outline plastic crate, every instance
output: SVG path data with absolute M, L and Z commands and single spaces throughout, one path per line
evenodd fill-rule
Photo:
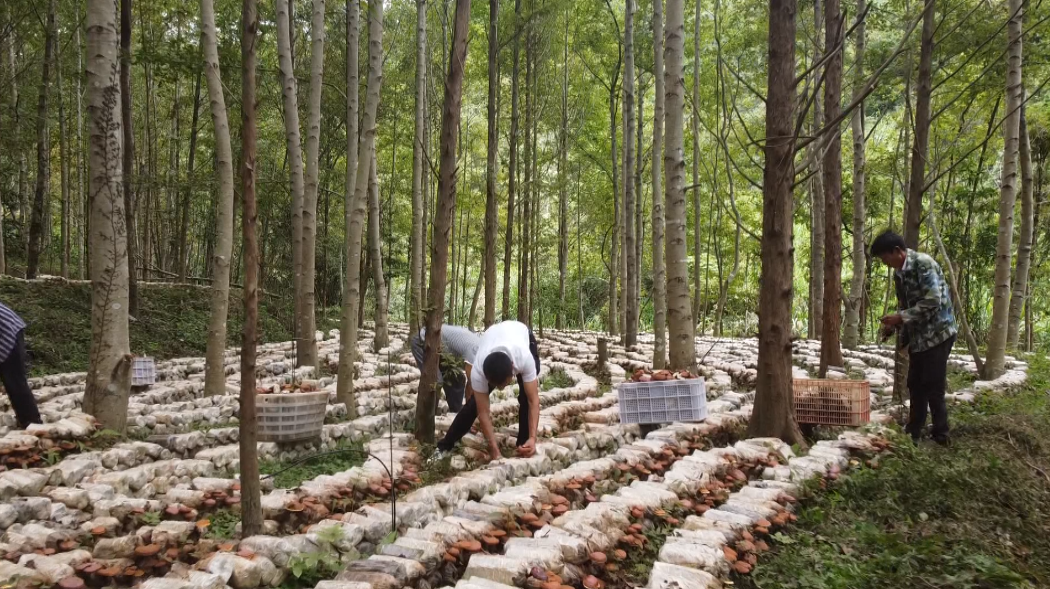
M 814 379 L 793 379 L 793 388 L 795 419 L 798 423 L 837 426 L 858 426 L 866 424 L 870 419 L 870 382 L 864 381 Z
M 259 441 L 265 442 L 284 443 L 297 442 L 319 438 L 321 434 L 326 413 L 328 398 L 328 391 L 301 392 L 278 394 L 262 394 L 256 396 L 257 432 Z
M 155 363 L 153 358 L 149 357 L 134 357 L 132 361 L 131 386 L 149 386 L 155 383 L 156 376 Z
M 621 383 L 618 388 L 620 423 L 653 424 L 702 421 L 707 417 L 706 396 L 704 380 L 700 378 L 696 379 Z

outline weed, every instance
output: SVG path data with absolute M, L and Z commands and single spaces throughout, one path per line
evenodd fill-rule
M 240 522 L 240 515 L 228 508 L 223 508 L 212 512 L 208 519 L 210 522 L 204 535 L 207 538 L 219 540 L 229 539 L 235 536 L 237 524 Z
M 161 520 L 161 516 L 160 512 L 154 511 L 148 511 L 139 515 L 138 518 L 139 522 L 143 525 L 155 526 L 159 524 Z
M 336 552 L 326 550 L 315 552 L 298 552 L 289 559 L 288 567 L 291 573 L 280 585 L 281 589 L 301 589 L 316 586 L 320 581 L 334 578 L 339 572 L 342 566 Z
M 260 473 L 274 475 L 275 486 L 279 488 L 295 488 L 305 481 L 320 475 L 329 475 L 348 470 L 364 463 L 367 456 L 362 443 L 342 440 L 334 450 L 324 453 L 319 453 L 306 460 L 301 458 L 296 461 L 284 461 L 266 460 L 260 462 Z

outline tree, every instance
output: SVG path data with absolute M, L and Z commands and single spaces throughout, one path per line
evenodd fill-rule
M 85 412 L 96 417 L 104 428 L 119 432 L 125 431 L 130 390 L 130 350 L 128 320 L 128 275 L 126 239 L 122 192 L 122 137 L 120 88 L 118 70 L 118 35 L 116 5 L 112 0 L 88 0 L 86 16 L 87 63 L 86 67 L 89 143 L 89 185 L 91 224 L 92 337 L 89 352 L 89 365 L 83 404 Z
M 436 385 L 439 366 L 442 320 L 444 309 L 449 233 L 456 192 L 457 174 L 457 158 L 456 149 L 460 124 L 462 90 L 469 30 L 470 0 L 456 0 L 451 55 L 448 72 L 444 86 L 444 99 L 441 120 L 438 202 L 433 235 L 431 275 L 429 285 L 425 348 L 425 361 L 420 379 L 416 407 L 415 436 L 421 442 L 432 443 L 434 439 L 434 415 L 436 404 Z
M 422 322 L 421 310 L 423 283 L 423 253 L 425 240 L 423 192 L 426 182 L 424 178 L 424 133 L 425 127 L 427 44 L 426 11 L 426 0 L 417 0 L 416 5 L 417 18 L 416 31 L 415 111 L 413 157 L 412 196 L 412 213 L 410 299 L 409 323 L 412 334 L 418 332 Z
M 912 249 L 918 248 L 921 217 L 925 188 L 925 174 L 928 151 L 930 124 L 930 108 L 932 89 L 932 59 L 934 44 L 935 22 L 935 0 L 926 0 L 924 9 L 920 59 L 916 97 L 914 135 L 909 183 L 909 189 L 905 213 L 904 239 L 907 246 Z
M 233 158 L 228 120 L 220 69 L 214 5 L 213 0 L 201 0 L 202 49 L 205 62 L 204 70 L 207 83 L 210 108 L 215 138 L 215 164 L 219 181 L 215 218 L 215 242 L 211 263 L 212 275 L 208 337 L 205 362 L 205 393 L 209 395 L 225 395 L 225 376 L 224 355 L 227 337 L 227 322 L 229 302 L 230 268 L 233 242 L 234 220 L 234 187 Z
M 820 339 L 823 335 L 825 251 L 825 193 L 822 170 L 822 162 L 823 140 L 818 140 L 811 144 L 812 157 L 811 180 L 808 185 L 810 197 L 810 233 L 809 304 L 808 336 L 812 339 Z M 823 49 L 821 41 L 821 28 L 825 26 L 821 0 L 814 0 L 813 62 L 819 64 L 823 57 Z M 815 131 L 826 123 L 820 98 L 822 67 L 817 66 L 811 74 L 816 81 L 814 88 L 812 127 Z
M 300 249 L 301 256 L 300 315 L 298 323 L 301 328 L 297 350 L 297 364 L 318 367 L 315 312 L 316 299 L 315 292 L 316 245 L 317 222 L 316 218 L 319 177 L 319 152 L 325 36 L 325 0 L 312 0 L 310 89 L 306 149 L 305 187 L 302 200 L 302 243 Z M 376 338 L 386 337 L 385 330 L 381 335 L 377 330 Z
M 258 23 L 256 0 L 243 0 L 240 37 L 242 86 L 241 146 L 242 232 L 244 251 L 244 317 L 241 352 L 240 418 L 239 442 L 242 536 L 248 537 L 261 533 L 263 522 L 257 443 L 256 402 L 255 376 L 259 293 L 258 288 L 259 250 L 256 228 L 257 218 L 255 187 L 256 159 L 256 50 Z
M 865 222 L 867 214 L 866 207 L 866 153 L 864 103 L 862 100 L 857 106 L 852 117 L 853 162 L 852 209 L 852 273 L 849 296 L 845 299 L 845 316 L 842 343 L 848 349 L 854 349 L 860 341 L 861 315 L 865 286 L 866 251 Z M 855 32 L 856 38 L 855 43 L 853 94 L 855 100 L 860 97 L 864 85 L 865 25 L 866 0 L 857 0 L 857 17 L 859 21 Z
M 635 206 L 635 120 L 635 109 L 634 32 L 634 0 L 626 0 L 624 25 L 625 63 L 623 90 L 624 112 L 623 118 L 624 154 L 624 180 L 623 184 L 625 237 L 624 242 L 626 269 L 625 281 L 623 287 L 626 299 L 626 329 L 624 335 L 625 345 L 629 347 L 637 344 L 638 324 L 638 301 L 636 281 L 638 280 L 639 261 L 635 254 L 636 247 Z
M 823 161 L 823 183 L 825 204 L 823 323 L 819 372 L 821 376 L 826 376 L 829 366 L 843 367 L 840 339 L 842 319 L 841 295 L 842 237 L 842 181 L 841 136 L 836 122 L 829 135 Z M 825 0 L 825 46 L 830 55 L 825 67 L 824 106 L 825 120 L 829 122 L 838 120 L 841 109 L 841 98 L 843 67 L 843 18 L 840 8 L 840 0 Z
M 1009 20 L 1007 26 L 1006 107 L 1004 127 L 1004 151 L 1000 192 L 997 244 L 996 250 L 991 323 L 989 327 L 984 379 L 994 379 L 1005 372 L 1005 354 L 1008 331 L 1007 327 L 1010 299 L 1013 220 L 1017 189 L 1018 163 L 1020 148 L 1020 121 L 1024 95 L 1022 76 L 1022 42 L 1023 0 L 1008 0 Z
M 510 298 L 511 290 L 510 283 L 514 238 L 514 220 L 515 202 L 517 187 L 518 157 L 519 97 L 520 25 L 521 15 L 521 0 L 515 0 L 515 31 L 513 39 L 513 55 L 511 81 L 511 119 L 509 141 L 508 185 L 507 216 L 504 249 L 502 316 L 504 320 L 510 318 Z
M 347 157 L 345 182 L 344 217 L 346 230 L 345 249 L 347 262 L 343 290 L 337 389 L 337 401 L 345 404 L 350 419 L 357 416 L 353 388 L 354 363 L 356 356 L 358 293 L 360 288 L 361 236 L 362 230 L 359 203 L 355 199 L 355 184 L 357 175 L 359 132 L 358 122 L 359 74 L 359 0 L 347 0 L 346 8 L 347 86 L 346 143 Z M 417 140 L 414 149 L 421 151 L 421 143 L 418 139 L 419 111 L 419 92 L 417 87 Z M 413 182 L 413 200 L 417 198 L 415 188 L 418 179 L 414 163 Z M 421 156 L 417 153 L 420 169 L 421 176 Z M 421 263 L 421 257 L 417 256 L 414 263 Z M 415 210 L 413 216 L 415 225 Z
M 363 226 L 367 215 L 366 196 L 370 167 L 359 162 L 356 168 L 356 178 L 347 186 L 352 186 L 354 191 L 350 208 L 347 236 L 347 269 L 346 286 L 348 301 L 344 304 L 341 331 L 346 333 L 345 339 L 341 339 L 341 354 L 337 392 L 337 401 L 345 403 L 349 411 L 354 411 L 355 400 L 353 394 L 353 363 L 356 353 L 358 326 L 356 321 L 359 302 L 358 297 L 364 281 L 360 270 Z M 381 2 L 369 2 L 368 7 L 368 56 L 369 64 L 367 86 L 363 115 L 360 126 L 360 135 L 357 146 L 349 149 L 356 149 L 359 157 L 363 153 L 367 158 L 374 150 L 376 134 L 376 118 L 380 100 L 383 51 L 382 39 L 383 29 L 383 7 Z M 348 92 L 351 81 L 348 75 Z M 352 81 L 356 86 L 356 77 Z M 348 112 L 348 116 L 357 114 Z
M 496 241 L 499 222 L 498 215 L 497 188 L 498 126 L 497 95 L 499 86 L 498 43 L 498 22 L 499 0 L 489 0 L 488 53 L 487 136 L 485 227 L 484 242 L 484 325 L 486 329 L 495 322 L 496 272 Z
M 276 12 L 277 48 L 280 78 L 282 86 L 284 121 L 288 166 L 290 177 L 292 220 L 292 254 L 295 326 L 294 332 L 297 352 L 297 364 L 301 365 L 308 357 L 310 345 L 314 338 L 313 332 L 307 333 L 302 322 L 304 294 L 302 290 L 303 284 L 302 247 L 303 241 L 303 221 L 302 216 L 305 188 L 296 81 L 293 62 L 289 10 L 289 0 L 275 0 Z
M 1008 317 L 1007 342 L 1009 349 L 1016 350 L 1018 348 L 1022 310 L 1027 301 L 1029 273 L 1031 268 L 1035 219 L 1035 206 L 1031 148 L 1025 108 L 1022 104 L 1020 115 L 1019 164 L 1021 175 L 1021 224 Z
M 654 82 L 655 86 L 652 158 L 652 244 L 653 286 L 652 295 L 654 310 L 654 341 L 653 364 L 654 368 L 662 368 L 666 366 L 667 358 L 667 345 L 666 322 L 667 313 L 666 278 L 664 259 L 664 221 L 662 180 L 663 132 L 665 113 L 663 46 L 663 0 L 653 0 L 652 35 L 654 46 Z M 695 271 L 699 275 L 699 265 Z M 693 325 L 697 324 L 694 316 Z
M 50 207 L 49 199 L 50 171 L 50 145 L 48 131 L 48 122 L 50 79 L 50 73 L 54 57 L 56 0 L 49 0 L 45 30 L 44 54 L 42 68 L 42 74 L 38 97 L 36 133 L 37 137 L 37 171 L 35 189 L 29 233 L 29 246 L 27 252 L 27 265 L 26 276 L 29 280 L 37 277 L 39 262 L 43 243 L 45 209 Z
M 70 218 L 71 212 L 70 189 L 70 172 L 69 168 L 70 154 L 66 113 L 64 103 L 62 67 L 56 67 L 56 78 L 58 98 L 58 109 L 60 133 L 60 157 L 61 201 L 61 256 L 60 275 L 64 278 L 69 278 L 70 252 Z M 0 250 L 3 246 L 3 240 L 0 238 Z M 2 223 L 0 223 L 0 232 L 2 232 Z M 0 215 L 2 215 L 2 207 L 0 207 Z
M 565 21 L 561 89 L 561 111 L 558 141 L 558 166 L 557 170 L 559 197 L 558 255 L 559 267 L 559 296 L 555 322 L 556 329 L 564 329 L 565 303 L 565 281 L 568 270 L 568 198 L 567 189 L 568 177 L 567 147 L 568 139 L 568 83 L 569 15 L 567 11 Z
M 201 81 L 202 73 L 198 71 L 196 76 L 189 148 L 189 159 L 187 169 L 189 180 L 182 189 L 183 197 L 180 205 L 181 211 L 178 248 L 178 264 L 179 280 L 184 283 L 189 275 L 189 248 L 188 239 L 192 190 L 197 144 L 200 104 Z
M 684 185 L 684 156 L 683 123 L 685 85 L 683 72 L 684 50 L 684 0 L 667 0 L 664 56 L 665 68 L 665 143 L 664 151 L 666 226 L 667 309 L 670 330 L 669 347 L 669 366 L 674 369 L 692 368 L 696 362 L 694 328 L 690 304 L 688 273 L 686 262 L 686 209 Z
M 135 185 L 134 180 L 135 147 L 134 143 L 131 74 L 132 30 L 132 0 L 120 0 L 120 71 L 121 109 L 123 136 L 123 194 L 126 229 L 127 258 L 129 282 L 129 314 L 133 316 L 138 313 L 138 263 L 140 256 L 138 252 Z M 149 97 L 147 97 L 147 129 L 149 120 Z M 147 244 L 145 253 L 148 258 L 149 249 Z
M 375 287 L 375 334 L 373 340 L 373 350 L 378 353 L 382 349 L 389 345 L 389 336 L 387 330 L 388 313 L 387 308 L 387 288 L 384 278 L 381 246 L 379 188 L 376 168 L 377 164 L 374 145 L 370 160 L 368 195 L 368 225 L 367 234 L 373 283 Z
M 805 443 L 794 419 L 791 359 L 791 312 L 793 293 L 793 192 L 795 142 L 794 138 L 795 92 L 796 0 L 770 0 L 766 116 L 765 167 L 763 177 L 763 201 L 759 311 L 758 359 L 755 406 L 747 431 L 748 437 L 761 436 L 778 437 L 789 443 Z

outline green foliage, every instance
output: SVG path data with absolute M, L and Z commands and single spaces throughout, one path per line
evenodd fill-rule
M 291 557 L 288 564 L 291 575 L 285 577 L 281 585 L 281 589 L 303 589 L 315 586 L 319 581 L 333 578 L 340 572 L 341 564 L 336 551 L 328 550 L 322 550 L 315 552 L 298 552 Z
M 546 376 L 541 382 L 541 387 L 543 391 L 548 391 L 557 388 L 565 388 L 573 386 L 575 382 L 562 368 L 554 368 L 548 372 Z
M 222 540 L 233 538 L 236 533 L 236 527 L 240 520 L 240 515 L 229 508 L 222 508 L 213 512 L 208 518 L 210 523 L 205 532 L 204 536 L 211 539 Z
M 1050 380 L 1050 363 L 1044 358 L 1031 358 L 1030 383 L 1015 394 L 983 395 L 975 405 L 952 409 L 953 447 L 913 446 L 901 436 L 893 453 L 881 460 L 877 469 L 858 470 L 806 503 L 795 526 L 774 537 L 775 551 L 762 559 L 751 577 L 738 579 L 738 585 L 746 588 L 871 589 L 886 587 L 919 587 L 963 589 L 1000 589 L 1050 586 L 1050 543 L 1045 522 L 1050 521 L 1050 488 L 1045 474 L 1050 468 L 1050 405 L 1046 393 Z
M 268 460 L 260 461 L 260 472 L 265 475 L 278 473 L 274 478 L 275 486 L 279 488 L 295 488 L 304 481 L 309 480 L 317 476 L 335 474 L 363 464 L 367 457 L 364 447 L 360 442 L 342 440 L 330 453 L 318 455 L 303 462 L 296 464 L 296 460 L 286 462 L 282 461 Z

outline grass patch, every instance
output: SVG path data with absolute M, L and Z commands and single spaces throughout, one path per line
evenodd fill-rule
M 909 587 L 969 589 L 1050 587 L 1050 441 L 1050 401 L 1046 395 L 1050 382 L 1050 363 L 1044 358 L 1031 358 L 1028 384 L 1021 391 L 981 396 L 975 405 L 951 408 L 954 446 L 947 448 L 925 444 L 915 447 L 901 435 L 892 454 L 882 457 L 877 469 L 858 470 L 807 502 L 796 525 L 779 536 L 771 556 L 763 558 L 751 577 L 738 579 L 738 586 L 757 589 L 870 589 L 885 587 Z
M 541 382 L 541 387 L 543 391 L 548 391 L 557 388 L 566 388 L 574 386 L 575 382 L 562 368 L 553 368 L 548 373 L 546 377 Z
M 970 371 L 957 367 L 949 366 L 947 374 L 948 391 L 953 392 L 959 391 L 971 387 L 977 378 L 976 374 Z
M 58 282 L 30 282 L 6 278 L 0 280 L 0 299 L 10 305 L 28 324 L 26 336 L 31 376 L 86 370 L 91 336 L 91 299 L 90 284 Z M 140 283 L 140 310 L 130 325 L 131 348 L 134 353 L 149 355 L 159 359 L 203 355 L 206 349 L 208 320 L 210 315 L 209 290 L 194 286 L 163 286 Z M 260 341 L 281 341 L 291 339 L 291 300 L 263 295 L 260 304 Z M 228 344 L 235 345 L 242 326 L 242 306 L 236 303 L 241 292 L 231 288 L 231 301 L 228 325 Z
M 236 527 L 240 522 L 240 515 L 229 508 L 221 508 L 211 513 L 208 518 L 209 524 L 203 537 L 210 539 L 221 540 L 232 539 L 236 533 Z
M 321 475 L 329 475 L 344 471 L 364 463 L 367 458 L 366 452 L 362 443 L 343 440 L 339 443 L 335 449 L 326 453 L 319 453 L 312 456 L 307 460 L 301 458 L 296 461 L 285 461 L 265 460 L 260 462 L 260 473 L 268 475 L 274 475 L 275 486 L 279 488 L 294 488 L 299 486 L 302 482 Z

